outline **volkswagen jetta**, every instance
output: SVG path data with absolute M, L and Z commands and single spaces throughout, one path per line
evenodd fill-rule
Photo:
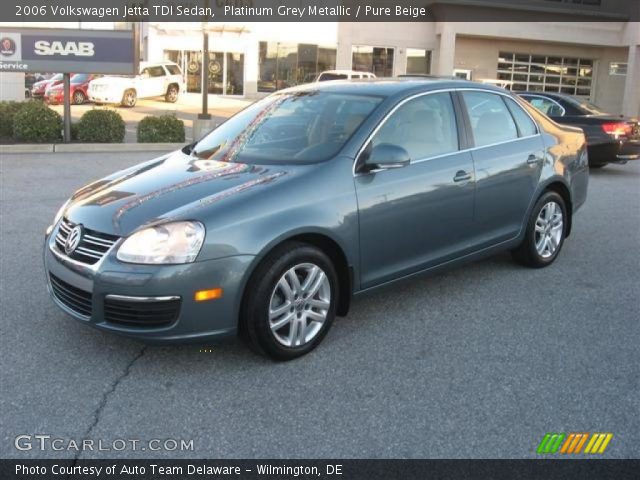
M 59 211 L 47 232 L 44 254 L 49 289 L 57 306 L 87 325 L 152 342 L 207 342 L 238 333 L 255 349 L 278 359 L 291 359 L 309 352 L 320 343 L 337 315 L 346 315 L 353 295 L 411 276 L 510 250 L 517 261 L 531 267 L 545 267 L 554 262 L 571 230 L 573 216 L 587 198 L 588 162 L 584 135 L 579 129 L 558 125 L 523 101 L 501 89 L 462 81 L 406 79 L 317 83 L 278 92 L 249 106 L 193 145 L 101 179 L 77 191 Z

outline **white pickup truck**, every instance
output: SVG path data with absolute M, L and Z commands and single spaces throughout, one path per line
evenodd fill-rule
M 133 107 L 137 102 L 138 98 L 144 98 L 164 96 L 165 101 L 173 103 L 177 101 L 179 94 L 184 91 L 184 79 L 181 69 L 177 64 L 170 62 L 140 62 L 140 75 L 132 76 L 104 76 L 90 82 L 88 90 L 89 100 L 99 104 L 119 104 L 126 107 Z

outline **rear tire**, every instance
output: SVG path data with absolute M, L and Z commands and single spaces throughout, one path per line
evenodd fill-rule
M 533 268 L 543 268 L 552 264 L 556 259 L 562 248 L 566 234 L 568 222 L 567 212 L 564 200 L 557 192 L 547 191 L 537 201 L 532 211 L 528 222 L 524 240 L 519 247 L 512 251 L 513 258 L 522 265 Z
M 268 255 L 256 269 L 245 291 L 240 321 L 240 334 L 254 351 L 264 354 L 276 360 L 291 360 L 308 353 L 320 343 L 329 330 L 335 318 L 338 299 L 338 281 L 334 266 L 328 256 L 318 249 L 308 244 L 297 242 L 289 242 L 277 248 Z

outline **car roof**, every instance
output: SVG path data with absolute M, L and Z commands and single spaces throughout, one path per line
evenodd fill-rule
M 174 62 L 170 61 L 160 61 L 156 62 L 146 61 L 141 61 L 140 63 L 140 67 L 145 67 L 157 65 L 178 65 Z
M 581 101 L 579 97 L 574 96 L 567 94 L 555 92 L 540 92 L 525 91 L 521 92 L 516 92 L 520 95 L 544 96 L 559 99 L 563 99 L 568 101 L 581 103 Z
M 321 82 L 301 85 L 282 90 L 277 93 L 283 93 L 307 91 L 323 91 L 327 92 L 379 96 L 386 97 L 444 89 L 463 89 L 467 88 L 476 89 L 502 94 L 509 93 L 502 88 L 470 81 L 435 78 L 411 77 L 404 77 L 400 78 L 382 78 L 339 80 L 328 82 Z

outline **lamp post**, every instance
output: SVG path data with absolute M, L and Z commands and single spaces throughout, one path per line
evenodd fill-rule
M 208 101 L 209 79 L 209 44 L 208 21 L 205 13 L 202 24 L 203 37 L 202 58 L 202 79 L 201 83 L 202 91 L 202 111 L 198 116 L 199 119 L 204 120 L 210 120 L 211 116 L 208 112 Z M 209 0 L 205 0 L 205 11 L 208 11 Z

